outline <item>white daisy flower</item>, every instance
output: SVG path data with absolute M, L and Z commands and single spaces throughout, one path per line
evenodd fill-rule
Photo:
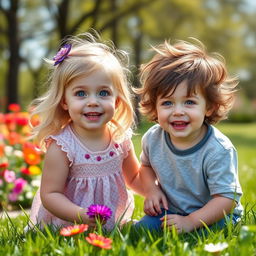
M 213 254 L 218 255 L 218 253 L 222 251 L 228 247 L 228 244 L 225 242 L 222 243 L 220 242 L 216 244 L 212 244 L 214 243 L 207 244 L 204 246 L 204 250 Z

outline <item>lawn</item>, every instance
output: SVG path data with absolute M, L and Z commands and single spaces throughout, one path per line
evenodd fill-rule
M 109 237 L 113 240 L 112 245 L 112 249 L 108 250 L 96 247 L 88 243 L 85 239 L 89 232 L 71 237 L 66 237 L 60 236 L 58 230 L 56 233 L 51 229 L 47 229 L 43 232 L 39 231 L 34 233 L 30 232 L 24 234 L 23 229 L 27 221 L 27 217 L 23 215 L 19 217 L 11 219 L 0 219 L 0 255 L 108 255 L 167 255 L 239 255 L 243 256 L 256 255 L 256 191 L 255 187 L 256 169 L 256 123 L 252 124 L 238 124 L 223 123 L 217 127 L 230 138 L 238 150 L 239 162 L 239 175 L 244 194 L 242 198 L 242 203 L 245 207 L 245 215 L 242 220 L 241 224 L 235 227 L 229 226 L 224 230 L 212 232 L 211 230 L 207 235 L 200 235 L 196 232 L 185 234 L 177 235 L 174 230 L 164 230 L 162 235 L 146 232 L 136 232 L 130 224 L 121 230 L 117 228 L 111 233 L 104 233 L 99 229 L 97 233 Z M 140 145 L 141 135 L 147 130 L 150 125 L 145 123 L 138 128 L 137 133 L 133 139 L 137 156 L 139 156 L 141 150 Z M 133 218 L 138 219 L 143 215 L 142 209 L 143 201 L 141 197 L 135 195 L 136 203 L 136 207 Z M 215 250 L 218 245 L 223 246 L 223 250 L 216 254 L 208 252 L 205 247 L 211 243 L 215 244 Z

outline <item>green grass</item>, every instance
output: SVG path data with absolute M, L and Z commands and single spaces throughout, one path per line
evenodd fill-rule
M 58 233 L 51 230 L 24 233 L 23 229 L 28 220 L 24 215 L 13 219 L 0 219 L 0 255 L 8 256 L 13 255 L 71 255 L 122 255 L 126 256 L 131 255 L 150 255 L 154 256 L 161 255 L 212 255 L 204 250 L 205 245 L 211 243 L 226 242 L 229 246 L 219 255 L 239 255 L 243 256 L 256 255 L 256 191 L 255 187 L 256 169 L 256 123 L 252 124 L 234 124 L 225 123 L 218 125 L 219 129 L 230 138 L 238 150 L 239 162 L 240 181 L 244 192 L 242 199 L 242 203 L 245 207 L 245 215 L 242 220 L 241 224 L 235 227 L 229 226 L 226 229 L 217 231 L 210 231 L 208 235 L 200 235 L 196 232 L 178 235 L 173 231 L 165 230 L 162 235 L 146 232 L 136 232 L 129 224 L 122 230 L 116 229 L 111 233 L 103 234 L 109 236 L 113 239 L 113 245 L 111 250 L 103 250 L 94 247 L 86 242 L 84 238 L 87 234 L 81 234 L 75 237 L 62 238 Z M 140 145 L 141 135 L 147 130 L 150 125 L 144 123 L 143 126 L 139 127 L 136 135 L 133 139 L 137 156 L 139 156 L 141 150 Z M 134 218 L 139 219 L 143 214 L 142 209 L 143 201 L 141 197 L 135 196 L 136 207 L 134 213 Z

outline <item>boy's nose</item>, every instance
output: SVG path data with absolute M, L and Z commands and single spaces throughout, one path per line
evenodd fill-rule
M 175 105 L 177 106 L 174 106 L 173 113 L 173 115 L 184 115 L 185 113 L 183 107 L 179 105 Z

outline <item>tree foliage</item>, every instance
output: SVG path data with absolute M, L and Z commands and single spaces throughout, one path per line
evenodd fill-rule
M 103 38 L 112 40 L 116 46 L 129 51 L 132 63 L 131 69 L 134 74 L 134 85 L 139 86 L 137 77 L 139 65 L 150 57 L 149 45 L 155 45 L 166 40 L 182 39 L 187 40 L 191 37 L 197 38 L 203 42 L 210 51 L 216 51 L 225 56 L 229 70 L 235 74 L 241 74 L 242 82 L 246 89 L 248 97 L 256 97 L 253 88 L 256 74 L 255 70 L 255 53 L 256 37 L 254 32 L 256 27 L 255 16 L 256 10 L 248 7 L 247 0 L 182 0 L 101 0 L 44 0 L 38 1 L 2 0 L 0 4 L 0 77 L 2 81 L 0 89 L 0 103 L 4 105 L 15 102 L 25 105 L 43 90 L 42 81 L 46 79 L 47 74 L 44 68 L 43 57 L 52 57 L 59 46 L 60 41 L 68 36 L 88 31 L 91 27 L 101 33 Z

